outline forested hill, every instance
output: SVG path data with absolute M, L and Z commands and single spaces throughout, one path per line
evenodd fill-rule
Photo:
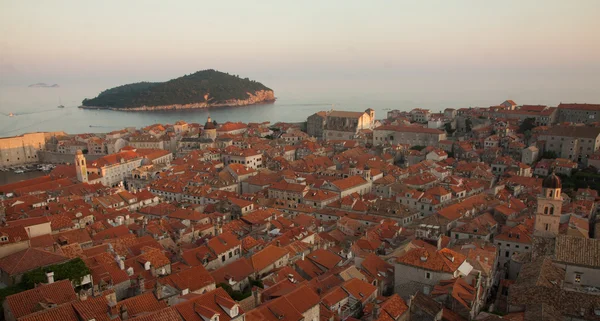
M 116 87 L 103 91 L 95 98 L 83 100 L 82 105 L 89 107 L 96 107 L 118 109 L 132 108 L 146 106 L 182 105 L 200 103 L 207 105 L 225 105 L 229 102 L 245 100 L 258 92 L 272 92 L 271 89 L 256 81 L 210 69 L 201 71 L 164 82 L 143 82 L 124 85 Z

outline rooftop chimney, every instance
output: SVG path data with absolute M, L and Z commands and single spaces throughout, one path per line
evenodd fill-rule
M 54 272 L 48 272 L 46 273 L 47 283 L 50 284 L 54 283 Z

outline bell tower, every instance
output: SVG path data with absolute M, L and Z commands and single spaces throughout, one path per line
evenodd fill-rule
M 559 226 L 563 200 L 561 194 L 561 182 L 559 177 L 552 172 L 549 176 L 544 179 L 542 185 L 542 194 L 537 197 L 537 208 L 535 222 L 535 234 L 547 236 L 555 236 L 559 234 Z
M 79 182 L 87 183 L 88 182 L 88 178 L 86 160 L 81 150 L 78 150 L 75 156 L 76 175 Z

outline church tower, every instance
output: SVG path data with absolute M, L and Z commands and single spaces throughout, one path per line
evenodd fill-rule
M 537 209 L 535 221 L 535 234 L 546 236 L 555 236 L 559 234 L 559 226 L 563 200 L 561 194 L 561 182 L 559 177 L 553 172 L 542 181 L 542 194 L 537 199 Z
M 210 139 L 215 140 L 217 136 L 215 122 L 213 122 L 209 115 L 205 124 L 203 134 L 202 133 L 203 138 L 206 138 Z
M 81 150 L 78 150 L 75 156 L 76 175 L 79 182 L 87 183 L 88 182 L 88 178 L 86 160 Z

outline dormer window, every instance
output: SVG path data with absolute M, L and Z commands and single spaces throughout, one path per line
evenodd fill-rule
M 4 235 L 0 236 L 0 242 L 8 242 L 8 236 Z

